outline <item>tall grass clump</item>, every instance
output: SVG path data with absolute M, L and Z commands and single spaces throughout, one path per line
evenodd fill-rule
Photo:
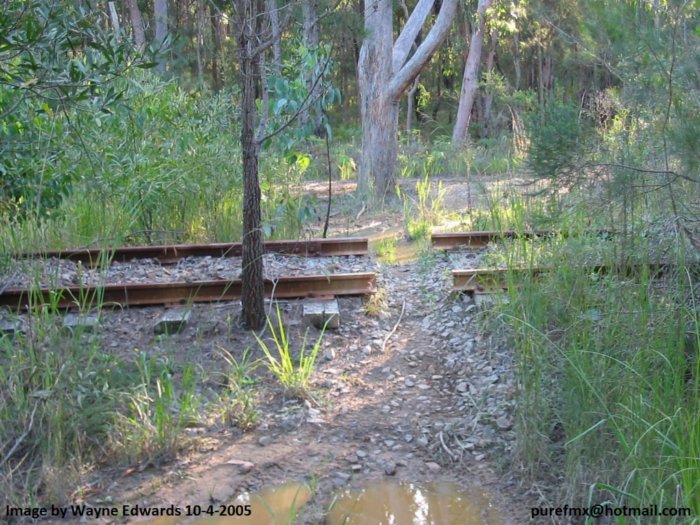
M 315 368 L 315 363 L 325 331 L 325 326 L 321 331 L 318 338 L 311 348 L 307 348 L 305 334 L 296 360 L 293 354 L 292 345 L 282 319 L 282 315 L 278 307 L 276 312 L 277 320 L 277 327 L 269 317 L 267 324 L 274 346 L 274 350 L 270 348 L 266 342 L 255 334 L 256 339 L 265 356 L 267 367 L 283 386 L 295 397 L 304 399 L 310 397 L 310 380 Z
M 170 459 L 185 446 L 180 433 L 186 428 L 197 422 L 200 399 L 196 393 L 197 377 L 192 365 L 185 366 L 179 373 L 179 382 L 175 380 L 173 367 L 167 359 L 158 359 L 141 352 L 134 364 L 139 378 L 121 400 L 125 406 L 117 416 L 110 438 L 112 452 L 123 462 L 130 463 L 141 461 L 162 461 Z
M 49 308 L 37 308 L 27 320 L 26 333 L 0 336 L 0 503 L 11 505 L 44 504 L 63 502 L 102 446 L 112 424 L 118 404 L 118 392 L 128 383 L 122 361 L 102 351 L 97 340 L 87 334 L 71 336 L 64 333 L 56 319 L 56 311 Z
M 693 517 L 628 517 L 621 523 L 696 523 L 700 512 L 700 363 L 698 352 L 697 278 L 679 253 L 675 271 L 656 277 L 642 265 L 635 271 L 597 272 L 584 262 L 595 250 L 588 245 L 600 242 L 593 237 L 585 241 L 562 240 L 551 245 L 549 257 L 540 258 L 553 269 L 543 275 L 510 282 L 509 301 L 498 307 L 509 328 L 515 348 L 518 384 L 516 460 L 533 478 L 544 479 L 552 471 L 565 473 L 564 480 L 549 478 L 549 482 L 558 487 L 557 501 L 578 505 L 602 503 L 615 507 L 690 507 Z M 619 259 L 601 252 L 602 261 L 613 267 Z
M 402 200 L 405 230 L 409 240 L 428 240 L 433 226 L 440 224 L 445 214 L 444 205 L 445 191 L 439 180 L 434 190 L 431 182 L 427 176 L 416 182 L 416 199 L 406 192 L 402 192 L 397 185 L 397 193 Z

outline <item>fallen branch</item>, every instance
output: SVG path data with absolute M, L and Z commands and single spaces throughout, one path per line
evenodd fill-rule
M 391 336 L 394 334 L 398 327 L 401 321 L 404 314 L 405 308 L 405 299 L 402 304 L 402 309 L 399 317 L 396 323 L 393 328 L 383 341 L 381 348 L 381 349 L 382 354 L 385 350 L 386 345 Z

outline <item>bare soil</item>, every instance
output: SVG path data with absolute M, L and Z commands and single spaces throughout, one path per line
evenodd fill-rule
M 244 430 L 203 413 L 201 425 L 187 429 L 180 451 L 172 458 L 152 458 L 137 465 L 100 467 L 73 496 L 73 500 L 98 507 L 127 503 L 151 507 L 225 503 L 239 494 L 290 481 L 308 482 L 314 489 L 311 500 L 302 511 L 299 523 L 323 523 L 335 496 L 345 489 L 363 486 L 367 481 L 386 479 L 413 482 L 452 482 L 466 489 L 484 491 L 503 524 L 528 523 L 530 504 L 538 499 L 521 486 L 509 462 L 514 441 L 514 382 L 512 353 L 481 327 L 480 317 L 489 314 L 470 299 L 450 296 L 451 269 L 475 267 L 479 254 L 424 254 L 416 260 L 378 266 L 378 282 L 385 301 L 368 306 L 360 299 L 341 299 L 341 328 L 326 332 L 313 380 L 312 397 L 306 401 L 290 398 L 263 366 L 257 370 L 257 399 L 260 416 L 255 428 Z M 254 357 L 263 357 L 253 338 L 237 326 L 238 304 L 194 305 L 190 322 L 181 334 L 155 337 L 152 326 L 163 309 L 139 308 L 104 315 L 99 333 L 105 351 L 128 354 L 138 350 L 193 364 L 210 374 L 202 388 L 204 397 L 223 388 L 225 363 L 219 350 L 225 349 L 239 360 L 246 348 L 252 348 Z M 354 208 L 346 201 L 333 216 L 330 231 L 335 235 L 375 235 L 400 231 L 402 222 L 400 211 L 383 213 Z M 446 206 L 453 211 L 467 211 L 472 204 L 468 200 L 484 198 L 477 188 L 457 179 L 443 182 L 448 189 Z M 297 346 L 304 332 L 300 301 L 283 304 L 285 322 Z M 321 193 L 324 185 L 318 182 L 306 190 Z M 311 327 L 308 338 L 313 341 L 319 332 Z

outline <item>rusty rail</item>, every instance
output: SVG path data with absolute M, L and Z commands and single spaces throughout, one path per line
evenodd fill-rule
M 0 294 L 0 306 L 21 310 L 42 305 L 53 305 L 60 309 L 80 307 L 161 305 L 194 302 L 232 301 L 241 297 L 242 280 L 215 280 L 188 282 L 116 284 L 100 286 L 70 287 L 55 289 L 42 288 L 33 290 L 19 289 L 8 289 Z M 374 272 L 291 277 L 284 276 L 274 280 L 266 279 L 264 284 L 266 297 L 285 298 L 299 298 L 319 296 L 369 295 L 376 291 L 376 276 Z
M 490 243 L 505 239 L 523 238 L 550 237 L 557 235 L 570 235 L 565 232 L 560 232 L 553 230 L 535 230 L 522 232 L 509 230 L 504 232 L 492 231 L 457 232 L 437 233 L 432 234 L 431 238 L 432 246 L 437 249 L 448 250 L 453 250 L 463 248 L 481 248 L 485 247 Z M 612 235 L 613 231 L 601 229 L 590 233 L 594 233 L 599 236 Z
M 509 273 L 519 279 L 527 275 L 538 276 L 553 269 L 548 267 L 535 267 L 531 268 L 520 268 L 508 269 L 504 268 L 492 269 L 469 269 L 452 271 L 453 283 L 452 291 L 470 294 L 481 293 L 489 293 L 507 290 L 507 282 Z M 593 273 L 609 273 L 614 272 L 629 277 L 637 275 L 645 271 L 654 276 L 660 276 L 676 269 L 677 265 L 673 263 L 652 263 L 644 264 L 608 265 L 600 264 L 585 266 L 583 270 Z M 694 263 L 689 266 L 696 275 L 700 270 L 700 265 Z
M 107 248 L 56 250 L 34 253 L 26 253 L 15 255 L 16 258 L 50 258 L 69 259 L 93 266 L 105 263 L 109 261 L 126 262 L 136 259 L 156 259 L 162 264 L 173 264 L 183 258 L 191 256 L 234 257 L 242 256 L 242 243 L 214 243 L 212 244 L 191 244 L 123 247 L 111 249 Z M 304 256 L 363 255 L 368 255 L 368 238 L 332 238 L 330 239 L 315 239 L 304 241 L 267 241 L 263 243 L 264 252 Z

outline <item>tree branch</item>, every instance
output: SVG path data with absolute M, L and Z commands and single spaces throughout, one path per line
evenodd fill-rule
M 424 67 L 442 43 L 449 33 L 457 7 L 457 0 L 443 0 L 442 6 L 433 26 L 427 36 L 409 60 L 402 67 L 398 72 L 395 71 L 389 86 L 388 93 L 391 99 L 398 100 L 410 85 L 414 78 Z
M 677 178 L 680 178 L 697 184 L 700 180 L 694 178 L 684 174 L 678 173 L 669 169 L 657 169 L 643 168 L 632 166 L 616 163 L 586 163 L 580 166 L 581 168 L 590 167 L 596 168 L 597 167 L 602 167 L 619 168 L 641 173 L 664 175 L 672 175 Z
M 404 65 L 418 34 L 429 15 L 435 0 L 420 0 L 408 18 L 403 29 L 394 44 L 392 54 L 392 70 L 395 74 Z
M 322 96 L 322 92 L 312 99 L 310 98 L 315 91 L 331 59 L 332 52 L 329 52 L 324 63 L 307 94 L 298 108 L 286 122 L 275 130 L 262 137 L 256 139 L 257 143 L 261 144 L 279 134 L 292 124 L 301 113 Z

